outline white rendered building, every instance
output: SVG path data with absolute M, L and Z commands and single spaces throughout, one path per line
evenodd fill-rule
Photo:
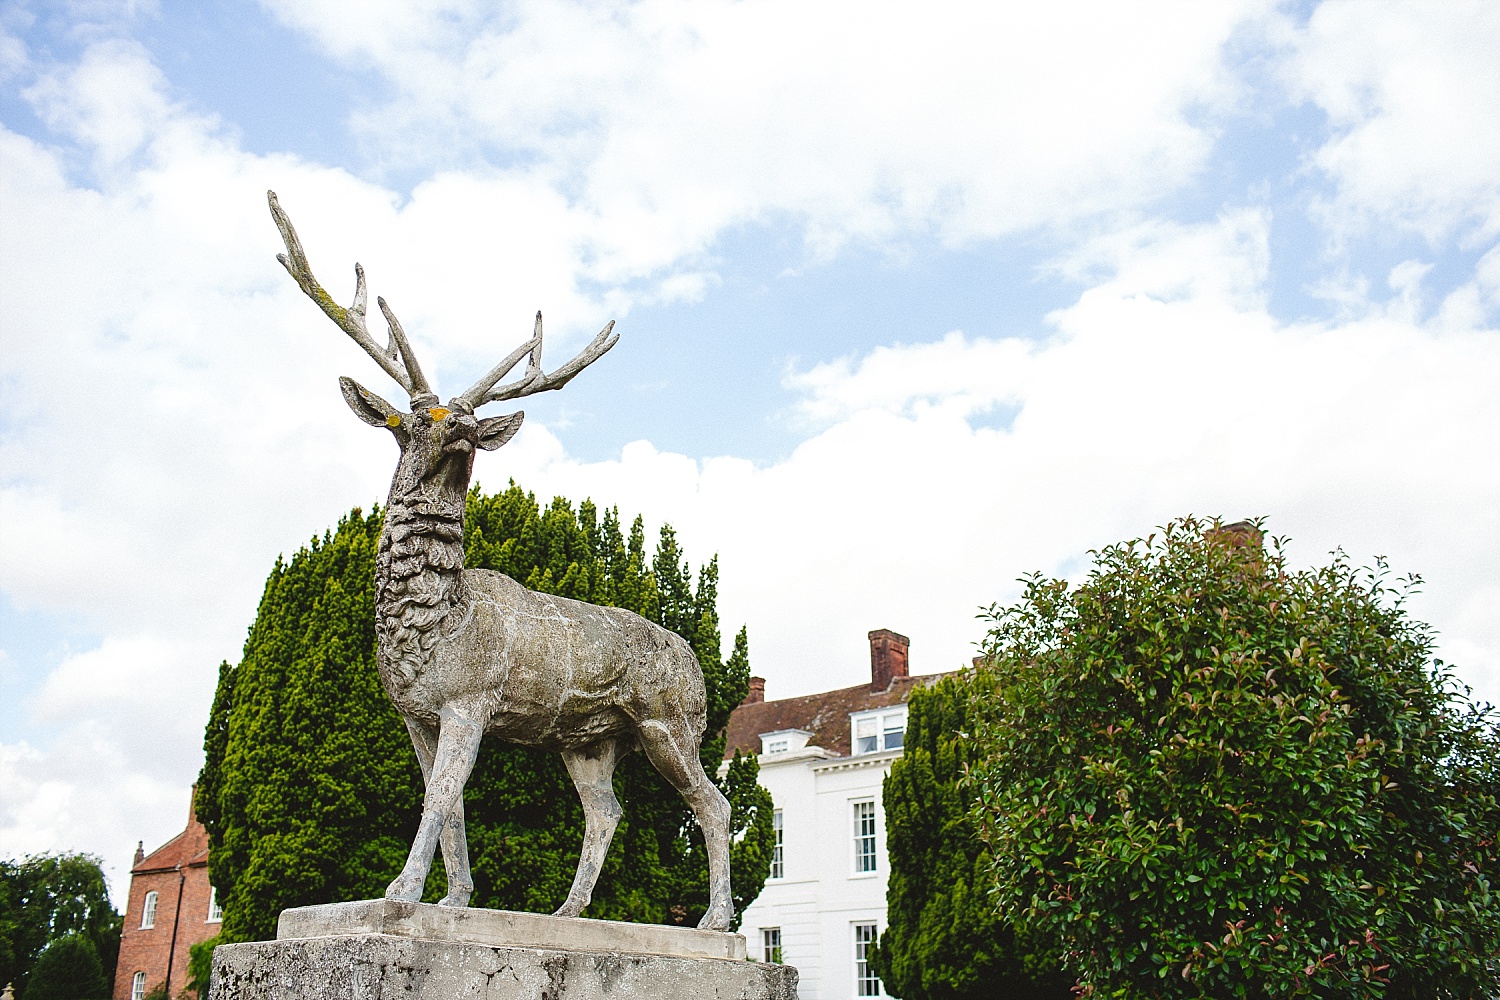
M 760 895 L 743 913 L 741 927 L 753 958 L 794 964 L 800 971 L 799 996 L 806 1000 L 840 1000 L 887 995 L 865 961 L 866 947 L 885 929 L 887 865 L 882 783 L 892 761 L 901 755 L 908 699 L 912 690 L 943 675 L 908 676 L 906 636 L 882 629 L 870 633 L 872 681 L 854 687 L 778 701 L 764 701 L 764 680 L 752 678 L 750 695 L 730 719 L 727 752 L 758 753 L 761 783 L 773 796 L 778 838 L 770 876 Z

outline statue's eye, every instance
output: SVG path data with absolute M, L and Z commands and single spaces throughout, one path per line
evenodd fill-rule
M 429 415 L 434 422 L 440 422 L 448 416 L 452 411 L 446 408 L 440 407 L 435 407 L 428 410 Z
M 401 419 L 399 415 L 395 414 L 391 414 L 386 419 L 386 425 L 393 428 L 399 426 L 401 423 Z

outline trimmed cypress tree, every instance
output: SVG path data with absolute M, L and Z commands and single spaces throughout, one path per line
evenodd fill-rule
M 85 935 L 73 933 L 64 935 L 52 941 L 39 957 L 30 975 L 24 995 L 28 1000 L 104 1000 L 109 994 L 109 986 L 93 943 Z
M 1018 942 L 1012 927 L 999 914 L 989 893 L 988 855 L 969 816 L 971 801 L 962 779 L 975 762 L 973 697 L 986 686 L 982 671 L 977 683 L 972 673 L 954 675 L 914 691 L 909 702 L 904 754 L 893 763 L 883 789 L 890 863 L 887 923 L 874 962 L 888 992 L 905 1000 L 977 1000 L 996 997 L 1070 1000 L 1073 979 L 1060 971 L 1058 957 L 1036 943 Z
M 375 667 L 373 568 L 381 514 L 355 511 L 272 572 L 239 666 L 223 665 L 205 740 L 206 762 L 198 786 L 198 813 L 210 833 L 212 878 L 225 904 L 222 942 L 270 937 L 281 908 L 379 895 L 400 869 L 420 815 L 423 782 L 404 726 L 380 686 Z M 638 516 L 626 536 L 618 512 L 556 498 L 546 509 L 514 484 L 499 494 L 469 493 L 465 524 L 466 566 L 502 572 L 535 590 L 635 611 L 681 635 L 691 644 L 704 671 L 709 703 L 702 758 L 711 777 L 717 773 L 729 714 L 749 690 L 748 643 L 742 628 L 727 661 L 721 652 L 715 559 L 693 576 L 670 527 L 663 527 L 654 558 L 647 560 L 643 522 Z M 550 912 L 567 896 L 582 843 L 583 816 L 576 792 L 558 754 L 485 740 L 464 795 L 476 906 Z M 707 905 L 707 873 L 701 835 L 686 804 L 639 753 L 622 760 L 614 781 L 625 812 L 586 915 L 649 922 L 695 923 Z M 756 758 L 736 756 L 720 785 L 733 807 L 731 865 L 738 910 L 757 895 L 769 870 L 772 802 L 759 784 Z M 436 901 L 445 890 L 441 865 L 434 865 L 425 898 Z

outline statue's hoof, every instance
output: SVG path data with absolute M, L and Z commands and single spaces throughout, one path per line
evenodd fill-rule
M 586 904 L 576 904 L 570 899 L 552 914 L 559 917 L 578 917 Z
M 732 907 L 711 907 L 698 924 L 698 929 L 711 931 L 726 932 L 730 930 L 733 916 Z
M 418 879 L 410 879 L 401 875 L 388 886 L 384 898 L 412 902 L 420 902 L 423 888 L 423 881 Z
M 466 891 L 461 893 L 451 892 L 439 901 L 438 905 L 459 908 L 468 908 L 471 892 Z

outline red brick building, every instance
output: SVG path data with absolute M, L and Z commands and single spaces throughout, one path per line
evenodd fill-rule
M 115 979 L 114 1000 L 139 1000 L 159 985 L 166 985 L 169 997 L 176 997 L 188 986 L 189 947 L 218 933 L 221 916 L 208 875 L 208 838 L 205 828 L 198 822 L 191 804 L 186 829 L 147 857 L 138 845 L 133 866 Z

